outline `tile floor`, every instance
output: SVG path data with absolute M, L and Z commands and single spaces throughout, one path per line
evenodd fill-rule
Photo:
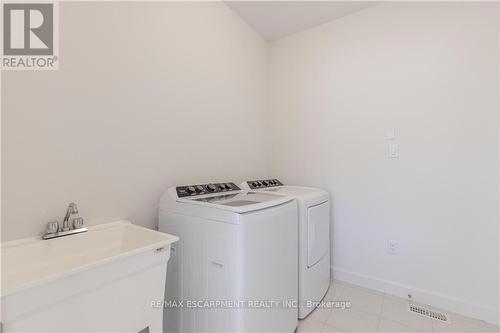
M 297 333 L 309 333 L 360 332 L 467 332 L 500 333 L 500 328 L 479 320 L 444 311 L 451 317 L 451 323 L 444 323 L 422 317 L 408 312 L 406 300 L 350 284 L 333 281 L 324 301 L 350 301 L 352 306 L 348 309 L 336 309 L 318 308 L 305 319 L 299 321 Z

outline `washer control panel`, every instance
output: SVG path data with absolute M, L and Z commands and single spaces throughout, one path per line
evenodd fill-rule
M 216 183 L 204 184 L 192 185 L 180 186 L 176 187 L 176 191 L 179 198 L 193 196 L 202 195 L 214 193 L 231 191 L 240 190 L 240 188 L 235 184 L 231 182 L 226 183 Z
M 277 179 L 268 179 L 266 180 L 259 180 L 247 181 L 247 183 L 250 189 L 256 189 L 272 187 L 278 186 L 282 186 L 283 184 Z

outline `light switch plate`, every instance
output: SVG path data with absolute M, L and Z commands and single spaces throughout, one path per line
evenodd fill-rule
M 395 143 L 390 143 L 388 147 L 389 147 L 389 158 L 398 158 L 399 156 L 399 145 Z
M 396 128 L 388 128 L 386 131 L 386 140 L 392 140 L 396 139 L 397 133 Z

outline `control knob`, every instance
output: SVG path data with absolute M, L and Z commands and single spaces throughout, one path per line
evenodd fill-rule
M 199 185 L 197 186 L 196 187 L 196 192 L 200 193 L 203 192 L 204 188 L 200 185 Z
M 187 192 L 191 194 L 195 192 L 196 192 L 196 191 L 195 187 L 191 186 L 190 186 L 186 188 Z
M 212 184 L 208 184 L 210 185 L 207 185 L 207 189 L 211 192 L 214 192 L 216 190 L 216 186 Z
M 262 181 L 262 183 L 264 186 L 268 186 L 269 184 L 270 183 L 266 180 Z
M 231 184 L 227 183 L 225 184 L 225 188 L 229 190 L 230 189 L 232 188 Z

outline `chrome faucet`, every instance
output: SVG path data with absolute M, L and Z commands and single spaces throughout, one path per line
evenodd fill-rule
M 78 209 L 76 204 L 74 203 L 70 203 L 67 208 L 66 213 L 64 218 L 62 227 L 62 231 L 68 231 L 70 228 L 69 224 L 69 220 L 70 216 L 74 214 L 78 214 Z
M 86 230 L 88 229 L 83 226 L 84 222 L 82 217 L 77 217 L 72 219 L 72 225 L 70 225 L 69 220 L 72 215 L 78 214 L 78 209 L 76 203 L 70 203 L 67 208 L 65 216 L 63 220 L 62 227 L 60 227 L 57 221 L 50 222 L 48 223 L 46 231 L 42 237 L 44 239 L 49 239 L 69 235 L 75 234 L 88 231 Z

